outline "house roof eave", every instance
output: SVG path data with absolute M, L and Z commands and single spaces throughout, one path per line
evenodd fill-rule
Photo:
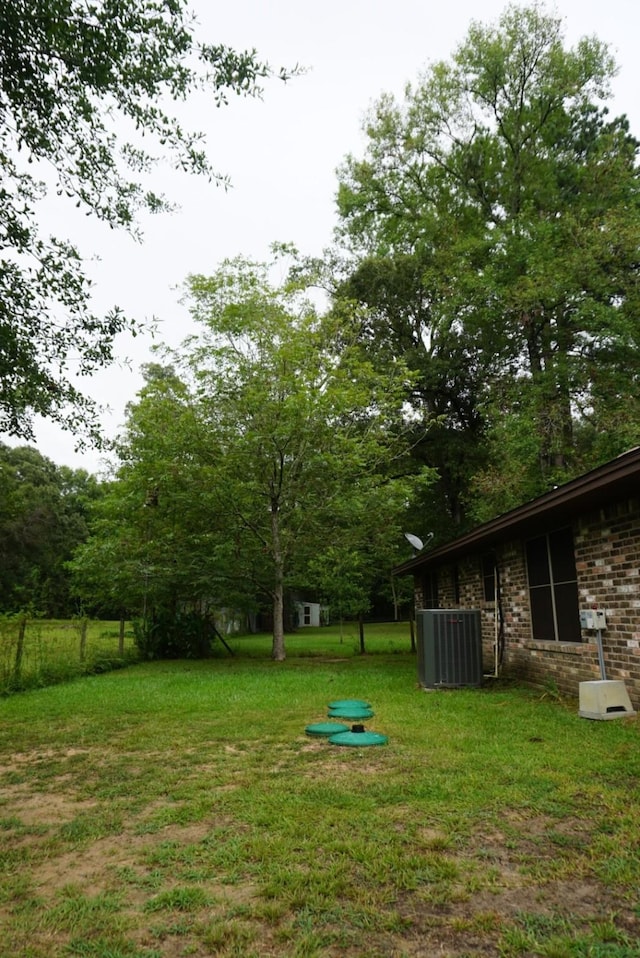
M 407 575 L 418 569 L 435 565 L 445 559 L 451 560 L 479 549 L 488 550 L 497 543 L 511 537 L 539 529 L 542 522 L 549 527 L 558 521 L 569 521 L 578 512 L 584 512 L 601 505 L 610 499 L 640 494 L 640 445 L 598 467 L 544 494 L 477 527 L 470 532 L 425 554 L 418 555 L 393 569 L 395 575 Z

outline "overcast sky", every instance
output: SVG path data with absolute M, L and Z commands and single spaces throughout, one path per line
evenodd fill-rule
M 336 169 L 348 153 L 362 154 L 365 142 L 360 128 L 367 109 L 382 92 L 401 93 L 434 60 L 448 59 L 465 35 L 472 19 L 495 23 L 506 4 L 497 0 L 325 0 L 314 5 L 296 0 L 237 0 L 221 4 L 208 0 L 192 0 L 203 38 L 239 49 L 254 48 L 274 66 L 302 64 L 308 72 L 286 84 L 270 82 L 262 101 L 234 99 L 220 110 L 199 99 L 190 109 L 193 125 L 207 131 L 209 153 L 216 168 L 231 177 L 234 187 L 228 191 L 166 170 L 159 176 L 181 210 L 144 221 L 145 238 L 142 244 L 83 218 L 80 225 L 51 212 L 52 228 L 65 236 L 65 227 L 81 245 L 83 253 L 101 257 L 89 267 L 95 282 L 95 308 L 106 309 L 116 303 L 140 319 L 157 318 L 159 339 L 176 346 L 191 329 L 178 287 L 189 273 L 211 273 L 224 258 L 241 254 L 257 259 L 266 259 L 272 241 L 292 241 L 304 254 L 318 254 L 329 244 L 335 222 Z M 628 114 L 635 136 L 640 135 L 640 70 L 637 51 L 640 23 L 639 0 L 561 0 L 546 9 L 563 17 L 569 45 L 585 35 L 594 35 L 609 45 L 619 66 L 611 112 Z M 150 337 L 130 341 L 123 337 L 118 344 L 119 354 L 132 362 L 103 371 L 87 383 L 88 391 L 112 410 L 104 416 L 105 431 L 112 436 L 122 423 L 124 407 L 140 387 L 139 365 L 150 358 Z M 73 437 L 46 423 L 38 427 L 38 449 L 55 462 L 100 471 L 100 454 L 75 454 Z

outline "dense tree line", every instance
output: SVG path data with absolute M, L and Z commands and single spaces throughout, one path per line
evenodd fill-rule
M 339 253 L 346 259 L 338 292 L 362 303 L 368 315 L 362 341 L 376 364 L 401 355 L 419 375 L 410 398 L 415 409 L 428 411 L 440 424 L 424 441 L 418 454 L 441 474 L 433 513 L 448 517 L 443 534 L 514 506 L 637 442 L 640 435 L 639 384 L 640 326 L 638 322 L 640 228 L 638 146 L 625 117 L 610 117 L 605 102 L 616 67 L 606 47 L 596 39 L 582 39 L 573 50 L 564 48 L 561 22 L 541 9 L 511 6 L 494 27 L 475 23 L 450 61 L 434 64 L 400 100 L 384 95 L 373 109 L 366 125 L 367 145 L 364 158 L 349 157 L 341 170 L 338 200 L 341 222 Z
M 100 498 L 102 488 L 96 479 L 85 471 L 56 465 L 32 447 L 9 447 L 0 443 L 0 604 L 0 612 L 14 612 L 23 610 L 52 617 L 68 617 L 78 612 L 79 607 L 70 590 L 70 576 L 66 565 L 76 549 L 87 538 L 89 513 L 92 505 Z
M 496 25 L 474 24 L 449 61 L 433 64 L 399 100 L 383 95 L 367 119 L 365 155 L 347 157 L 338 175 L 338 227 L 333 246 L 319 262 L 294 256 L 286 279 L 274 285 L 272 266 L 240 259 L 224 263 L 212 275 L 189 277 L 184 292 L 200 333 L 146 367 L 145 385 L 127 413 L 116 479 L 94 505 L 90 537 L 76 550 L 72 564 L 74 593 L 79 601 L 141 613 L 151 654 L 159 625 L 222 606 L 253 611 L 266 604 L 272 609 L 274 659 L 284 658 L 283 607 L 286 590 L 313 591 L 350 615 L 364 615 L 375 594 L 393 594 L 388 571 L 407 554 L 404 530 L 440 541 L 540 493 L 640 442 L 640 227 L 638 149 L 625 117 L 610 116 L 606 104 L 616 67 L 605 45 L 590 37 L 567 49 L 560 20 L 537 7 L 509 6 Z M 4 543 L 23 541 L 5 604 L 27 601 L 29 576 L 38 563 L 27 555 L 28 528 L 44 548 L 46 519 L 35 511 L 35 523 L 15 527 Z M 222 72 L 222 85 L 250 92 L 265 69 L 249 57 L 243 81 Z M 25 466 L 10 488 L 23 489 L 25 503 L 49 501 L 27 491 Z M 329 291 L 328 308 L 314 306 L 313 286 Z M 74 521 L 79 543 L 86 515 L 73 504 Z M 53 553 L 67 554 L 67 540 L 51 535 Z M 22 416 L 19 398 L 8 389 L 7 406 Z M 14 506 L 8 505 L 1 520 L 10 531 Z M 47 593 L 36 573 L 34 596 Z M 57 503 L 50 463 L 48 492 Z
M 113 590 L 140 608 L 175 614 L 193 605 L 256 611 L 264 604 L 271 609 L 274 659 L 285 657 L 284 604 L 287 591 L 313 589 L 351 614 L 367 610 L 373 580 L 402 556 L 402 521 L 414 485 L 431 477 L 413 466 L 402 408 L 410 375 L 401 359 L 377 370 L 363 354 L 359 344 L 360 316 L 354 311 L 321 315 L 297 286 L 272 287 L 267 265 L 238 260 L 226 263 L 211 277 L 193 276 L 188 283 L 189 303 L 201 329 L 177 350 L 163 353 L 164 363 L 146 367 L 147 382 L 136 403 L 131 405 L 120 451 L 119 482 L 102 504 L 100 523 L 74 562 L 78 589 L 88 596 Z M 327 564 L 346 566 L 342 582 L 329 572 Z

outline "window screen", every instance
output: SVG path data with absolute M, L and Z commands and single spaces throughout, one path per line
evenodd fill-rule
M 529 540 L 526 545 L 526 552 L 533 639 L 568 642 L 581 642 L 581 633 L 579 621 L 577 580 L 572 530 L 565 528 Z
M 485 601 L 490 602 L 495 601 L 495 591 L 496 587 L 495 576 L 496 563 L 495 554 L 487 554 L 482 557 L 483 596 Z
M 438 609 L 438 590 L 437 575 L 434 571 L 430 573 L 425 573 L 423 580 L 423 601 L 425 609 Z

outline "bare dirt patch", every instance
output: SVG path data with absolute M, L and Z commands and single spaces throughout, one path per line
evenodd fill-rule
M 390 831 L 411 834 L 406 854 L 451 862 L 455 876 L 448 881 L 426 880 L 410 890 L 388 888 L 388 926 L 392 931 L 367 930 L 367 953 L 394 958 L 457 958 L 498 954 L 502 936 L 526 915 L 552 919 L 567 915 L 576 929 L 616 914 L 616 924 L 632 938 L 640 938 L 640 921 L 633 904 L 623 902 L 585 870 L 553 878 L 556 860 L 566 853 L 568 866 L 588 849 L 594 827 L 590 821 L 569 816 L 560 820 L 505 811 L 499 820 L 486 823 L 460 844 L 430 820 L 416 824 L 411 807 L 399 804 L 387 810 Z M 176 845 L 178 852 L 196 849 L 215 829 L 228 828 L 230 835 L 248 834 L 253 826 L 212 812 L 205 820 L 184 824 L 170 824 L 143 834 L 141 830 L 168 806 L 175 811 L 176 803 L 159 796 L 127 820 L 118 834 L 79 840 L 75 847 L 56 837 L 56 827 L 107 808 L 109 803 L 75 798 L 74 788 L 81 780 L 81 768 L 68 775 L 63 762 L 81 755 L 98 760 L 89 750 L 72 749 L 16 755 L 3 769 L 11 774 L 51 761 L 62 773 L 46 778 L 46 791 L 39 791 L 36 777 L 23 776 L 18 784 L 9 784 L 3 789 L 2 816 L 18 825 L 5 831 L 5 847 L 15 854 L 25 851 L 32 892 L 46 907 L 56 903 L 70 886 L 90 900 L 108 893 L 123 893 L 122 912 L 130 923 L 128 938 L 143 949 L 159 949 L 164 958 L 183 958 L 187 945 L 194 956 L 210 954 L 194 934 L 169 931 L 181 923 L 205 926 L 250 913 L 261 956 L 286 956 L 292 941 L 277 935 L 278 919 L 260 919 L 269 903 L 258 884 L 240 871 L 235 883 L 226 883 L 214 875 L 199 880 L 195 861 L 192 884 L 206 890 L 210 904 L 193 912 L 148 913 L 148 905 L 158 895 L 190 882 L 166 865 L 159 884 L 154 884 L 154 854 L 164 846 Z M 331 749 L 323 740 L 303 743 L 301 750 L 314 753 L 318 760 L 299 773 L 314 780 L 339 782 L 354 771 L 354 752 Z M 380 775 L 383 762 L 370 750 L 357 759 L 357 770 L 364 776 Z M 320 953 L 327 958 L 363 954 L 362 948 L 329 944 Z M 229 781 L 214 788 L 223 793 L 242 786 Z M 295 913 L 283 914 L 282 924 L 295 923 Z M 307 880 L 303 867 L 296 861 L 296 874 Z M 229 744 L 224 754 L 233 755 L 241 750 Z M 528 864 L 534 862 L 539 870 L 534 877 Z M 62 954 L 66 945 L 63 940 L 54 954 Z M 275 774 L 284 764 L 276 762 L 272 768 Z M 0 921 L 10 913 L 0 908 Z M 165 924 L 167 933 L 156 930 Z
M 151 848 L 159 841 L 173 841 L 182 844 L 200 842 L 211 826 L 191 826 L 170 826 L 151 836 L 137 836 L 129 834 L 98 839 L 83 847 L 60 854 L 33 866 L 33 880 L 40 894 L 46 897 L 52 897 L 61 889 L 70 884 L 80 886 L 86 895 L 98 894 L 114 888 L 114 877 L 119 869 L 143 870 L 140 865 L 146 849 Z
M 89 800 L 78 800 L 66 794 L 53 792 L 39 793 L 34 793 L 24 785 L 10 786 L 3 787 L 3 809 L 20 820 L 25 826 L 51 826 L 71 821 L 80 813 L 90 811 L 97 806 L 97 802 Z
M 54 760 L 60 761 L 74 758 L 80 755 L 87 755 L 91 754 L 91 750 L 78 748 L 70 748 L 63 750 L 54 749 L 40 750 L 20 753 L 20 752 L 13 753 L 9 761 L 0 762 L 0 774 L 15 772 L 26 766 L 31 766 L 41 763 L 48 763 Z

